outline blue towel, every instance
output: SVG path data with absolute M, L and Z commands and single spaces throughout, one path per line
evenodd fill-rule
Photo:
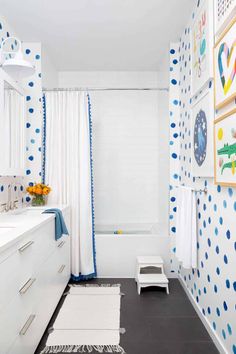
M 50 209 L 46 209 L 43 213 L 51 213 L 55 214 L 55 239 L 57 240 L 62 237 L 63 233 L 64 234 L 68 235 L 69 234 L 64 220 L 63 215 L 60 209 L 54 208 Z

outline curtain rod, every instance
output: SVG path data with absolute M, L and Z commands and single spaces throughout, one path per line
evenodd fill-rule
M 164 91 L 168 92 L 170 90 L 167 88 L 151 88 L 146 87 L 142 88 L 55 88 L 49 89 L 43 88 L 44 93 L 45 92 L 56 91 Z

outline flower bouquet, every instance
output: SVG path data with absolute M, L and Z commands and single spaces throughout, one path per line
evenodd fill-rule
M 42 183 L 35 183 L 34 185 L 27 187 L 26 191 L 32 196 L 33 196 L 32 201 L 32 206 L 44 206 L 46 203 L 46 196 L 51 192 L 51 188 L 49 186 Z

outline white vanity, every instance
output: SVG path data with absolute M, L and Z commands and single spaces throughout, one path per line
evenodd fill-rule
M 70 237 L 65 235 L 55 242 L 55 218 L 54 214 L 42 214 L 42 208 L 26 208 L 19 212 L 0 213 L 0 282 L 1 286 L 0 297 L 0 354 L 33 354 L 38 345 L 41 338 L 70 278 Z M 66 206 L 60 206 L 68 229 L 70 229 L 70 221 L 69 208 Z

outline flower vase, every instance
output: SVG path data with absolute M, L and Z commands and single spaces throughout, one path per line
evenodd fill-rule
M 35 195 L 32 199 L 32 206 L 44 206 L 46 203 L 45 196 L 43 195 Z

